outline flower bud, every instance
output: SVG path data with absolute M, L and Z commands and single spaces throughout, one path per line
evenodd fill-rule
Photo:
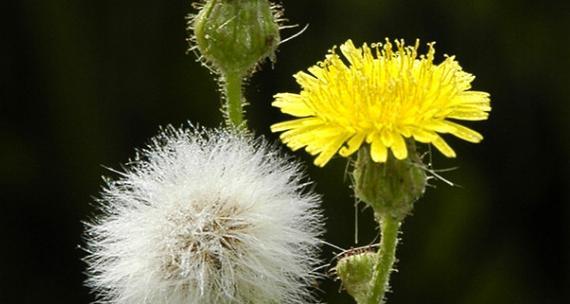
M 365 299 L 367 299 L 371 280 L 376 259 L 377 259 L 377 254 L 373 252 L 368 251 L 366 252 L 362 252 L 355 254 L 350 253 L 339 260 L 336 266 L 336 272 L 344 287 L 349 294 L 359 303 L 364 303 Z
M 390 216 L 398 220 L 405 218 L 412 211 L 414 202 L 423 194 L 426 184 L 426 174 L 419 164 L 421 163 L 415 151 L 415 147 L 413 142 L 409 141 L 407 147 L 410 153 L 408 158 L 401 160 L 396 159 L 391 153 L 385 163 L 377 163 L 372 160 L 369 151 L 369 147 L 362 147 L 359 151 L 353 174 L 355 186 L 355 195 L 373 208 L 378 217 Z
M 206 62 L 219 72 L 226 74 L 235 74 L 244 76 L 253 69 L 264 59 L 273 55 L 280 41 L 279 28 L 273 6 L 266 0 L 208 0 L 193 20 L 193 27 L 196 45 Z

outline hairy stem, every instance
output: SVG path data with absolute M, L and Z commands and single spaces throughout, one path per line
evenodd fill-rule
M 399 230 L 401 223 L 399 220 L 390 216 L 385 216 L 380 219 L 381 237 L 381 244 L 377 256 L 377 260 L 371 282 L 367 304 L 375 304 L 384 303 L 384 296 L 389 287 L 389 280 L 395 260 L 395 256 L 398 239 Z
M 238 128 L 244 127 L 243 112 L 243 102 L 244 102 L 242 94 L 242 76 L 238 73 L 225 73 L 225 82 L 224 84 L 225 88 L 226 106 L 225 104 L 226 116 L 228 125 Z

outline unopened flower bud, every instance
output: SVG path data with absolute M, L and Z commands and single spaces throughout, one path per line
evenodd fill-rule
M 350 252 L 339 260 L 336 266 L 336 271 L 338 278 L 342 281 L 342 285 L 351 296 L 359 303 L 364 303 L 364 300 L 367 299 L 370 283 L 372 276 L 375 263 L 377 259 L 377 254 L 370 251 L 363 252 L 355 253 Z
M 196 45 L 207 64 L 211 65 L 218 72 L 244 76 L 257 66 L 259 62 L 273 55 L 280 41 L 279 30 L 275 8 L 266 0 L 208 0 L 193 20 L 193 27 Z
M 355 186 L 355 195 L 373 208 L 377 216 L 390 216 L 400 221 L 409 214 L 413 208 L 413 204 L 424 192 L 427 178 L 424 170 L 420 165 L 421 163 L 415 151 L 414 145 L 412 141 L 408 142 L 409 157 L 405 159 L 401 160 L 396 159 L 393 155 L 389 155 L 386 162 L 382 163 L 374 162 L 371 158 L 368 147 L 363 147 L 359 149 L 358 156 L 353 174 Z

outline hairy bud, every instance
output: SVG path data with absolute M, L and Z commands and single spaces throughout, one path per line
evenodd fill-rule
M 364 300 L 367 299 L 370 282 L 377 257 L 376 253 L 369 251 L 363 251 L 365 252 L 350 253 L 339 260 L 335 269 L 339 279 L 342 281 L 343 286 L 350 295 L 359 303 L 364 303 Z
M 217 72 L 225 74 L 235 74 L 244 76 L 256 67 L 259 62 L 273 55 L 280 41 L 276 9 L 266 0 L 208 0 L 203 6 L 198 14 L 193 18 L 191 27 L 194 31 L 196 45 L 206 63 L 213 67 Z

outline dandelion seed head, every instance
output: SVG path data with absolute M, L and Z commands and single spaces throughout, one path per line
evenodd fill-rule
M 256 140 L 248 135 L 240 135 L 233 131 L 194 129 L 175 129 L 171 127 L 165 130 L 123 170 L 118 179 L 108 181 L 99 201 L 104 213 L 88 224 L 87 233 L 89 276 L 87 283 L 98 295 L 101 303 L 205 303 L 307 303 L 312 301 L 311 291 L 308 287 L 318 275 L 313 270 L 318 260 L 319 236 L 322 232 L 322 218 L 319 210 L 320 198 L 306 189 L 307 183 L 298 165 L 262 140 Z

